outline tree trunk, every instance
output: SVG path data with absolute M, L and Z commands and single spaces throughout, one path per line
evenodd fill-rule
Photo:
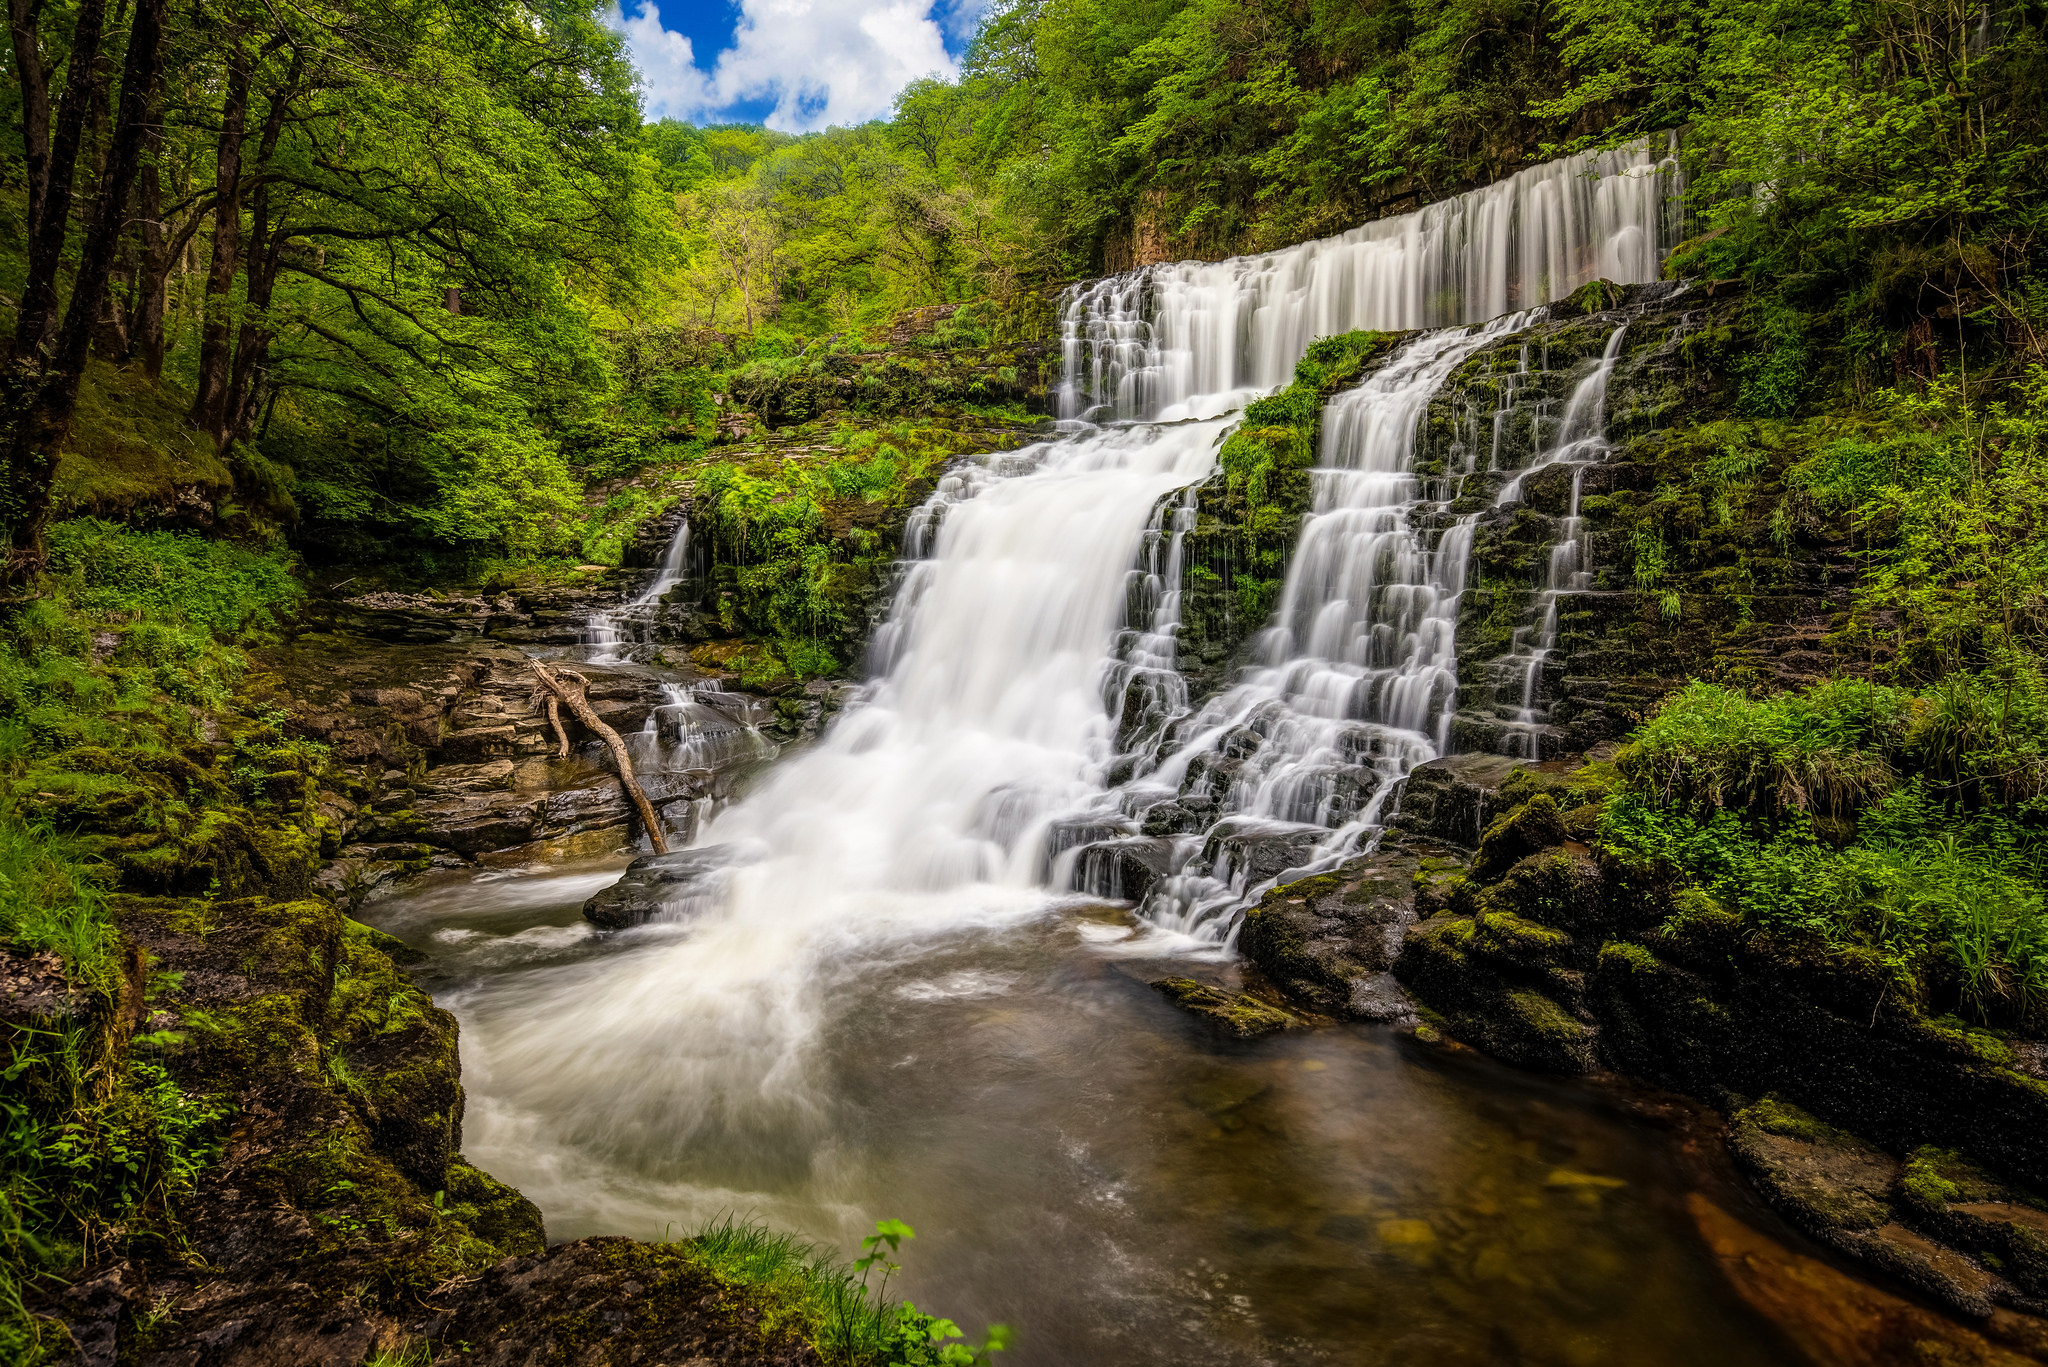
M 69 431 L 93 330 L 121 240 L 125 209 L 141 155 L 145 129 L 151 119 L 161 65 L 162 18 L 166 0 L 138 0 L 130 32 L 119 114 L 110 144 L 96 209 L 83 241 L 70 300 L 51 362 L 40 370 L 27 410 L 9 438 L 7 500 L 10 537 L 0 583 L 20 583 L 41 570 L 43 559 L 42 533 L 56 458 Z
M 28 223 L 31 229 L 40 216 L 47 188 L 49 160 L 49 104 L 46 72 L 42 59 L 39 29 L 42 0 L 9 0 L 9 19 L 20 96 L 28 197 Z
M 253 63 L 238 37 L 230 42 L 229 74 L 222 106 L 222 124 L 217 146 L 212 254 L 202 303 L 203 317 L 194 400 L 190 412 L 191 421 L 222 440 L 228 398 L 233 330 L 229 300 L 239 263 L 241 220 L 241 164 Z
M 23 359 L 47 347 L 55 331 L 58 314 L 57 282 L 71 211 L 72 189 L 80 144 L 95 82 L 103 77 L 99 57 L 105 19 L 105 0 L 80 0 L 63 96 L 45 158 L 40 201 L 29 225 L 28 267 L 17 321 L 16 354 Z M 39 43 L 32 12 L 25 39 L 31 46 Z M 17 25 L 15 38 L 18 54 L 24 41 L 24 31 Z M 24 111 L 24 126 L 37 121 Z
M 656 813 L 636 779 L 628 752 L 618 733 L 598 717 L 587 701 L 588 680 L 577 672 L 565 669 L 557 673 L 538 661 L 531 661 L 531 667 L 547 692 L 548 699 L 567 707 L 580 722 L 604 741 L 612 755 L 622 786 L 635 807 L 656 853 L 668 854 L 666 838 Z
M 164 352 L 164 323 L 169 259 L 166 251 L 170 234 L 162 221 L 160 172 L 156 161 L 162 146 L 161 129 L 150 129 L 138 180 L 136 261 L 129 282 L 127 359 L 141 359 L 145 373 L 152 379 L 160 377 Z

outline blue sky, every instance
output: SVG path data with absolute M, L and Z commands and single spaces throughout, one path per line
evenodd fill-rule
M 951 76 L 987 0 L 659 0 L 617 0 L 612 22 L 623 34 L 641 78 L 648 115 L 699 122 L 756 121 L 785 131 L 800 132 L 887 115 L 896 94 L 911 81 L 925 75 Z

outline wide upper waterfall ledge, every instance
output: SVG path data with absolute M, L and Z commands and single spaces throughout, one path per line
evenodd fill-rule
M 1064 379 L 1059 400 L 1063 416 L 1152 417 L 1212 409 L 1227 396 L 1282 386 L 1313 339 L 1359 329 L 1400 330 L 1478 323 L 1561 299 L 1594 278 L 1627 285 L 1653 281 L 1682 232 L 1684 188 L 1674 135 L 1660 145 L 1647 141 L 1528 167 L 1494 185 L 1332 237 L 1261 255 L 1148 267 L 1070 291 L 1063 316 Z

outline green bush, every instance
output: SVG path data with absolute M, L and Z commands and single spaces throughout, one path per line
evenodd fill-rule
M 188 533 L 138 531 L 94 518 L 55 523 L 48 529 L 49 573 L 70 581 L 70 598 L 77 607 L 91 612 L 143 617 L 204 628 L 225 639 L 250 627 L 274 624 L 276 614 L 293 608 L 304 594 L 285 558 Z
M 679 1242 L 693 1257 L 723 1281 L 751 1290 L 766 1301 L 772 1326 L 793 1328 L 816 1347 L 829 1367 L 976 1367 L 1009 1343 L 1009 1330 L 993 1325 L 982 1345 L 963 1344 L 960 1326 L 887 1297 L 888 1281 L 899 1266 L 888 1260 L 915 1233 L 901 1221 L 885 1220 L 863 1242 L 863 1256 L 850 1265 L 796 1237 L 727 1218 Z
M 1813 944 L 1830 953 L 1874 953 L 1909 1002 L 2035 1028 L 2048 1024 L 2048 684 L 2037 665 L 1952 675 L 1924 694 L 1845 679 L 1760 701 L 1700 682 L 1680 692 L 1632 738 L 1616 761 L 1629 785 L 1601 813 L 1601 843 L 1630 863 L 1661 870 L 1676 892 L 1703 891 L 1758 933 Z

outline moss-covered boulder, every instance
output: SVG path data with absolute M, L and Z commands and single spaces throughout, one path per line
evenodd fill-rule
M 1249 1038 L 1274 1032 L 1305 1027 L 1308 1023 L 1303 1017 L 1246 992 L 1229 990 L 1184 977 L 1168 977 L 1151 984 L 1180 1007 L 1240 1038 Z
M 1410 1017 L 1409 1003 L 1389 973 L 1405 927 L 1414 919 L 1417 888 L 1454 879 L 1464 865 L 1453 850 L 1431 843 L 1395 837 L 1332 871 L 1275 887 L 1244 913 L 1236 948 L 1292 1000 L 1329 1014 L 1390 1021 Z
M 1568 1074 L 1583 1074 L 1595 1067 L 1595 1029 L 1576 1006 L 1583 991 L 1580 975 L 1568 967 L 1573 948 L 1571 936 L 1505 912 L 1477 918 L 1446 914 L 1415 924 L 1407 932 L 1393 972 L 1423 1006 L 1436 1029 L 1520 1066 Z
M 1901 1222 L 1893 1204 L 1903 1168 L 1899 1161 L 1866 1141 L 1822 1121 L 1778 1097 L 1769 1096 L 1735 1113 L 1730 1124 L 1731 1148 L 1769 1201 L 1815 1238 L 1884 1271 L 1963 1314 L 1983 1318 L 2017 1298 L 2012 1286 L 1986 1263 Z

